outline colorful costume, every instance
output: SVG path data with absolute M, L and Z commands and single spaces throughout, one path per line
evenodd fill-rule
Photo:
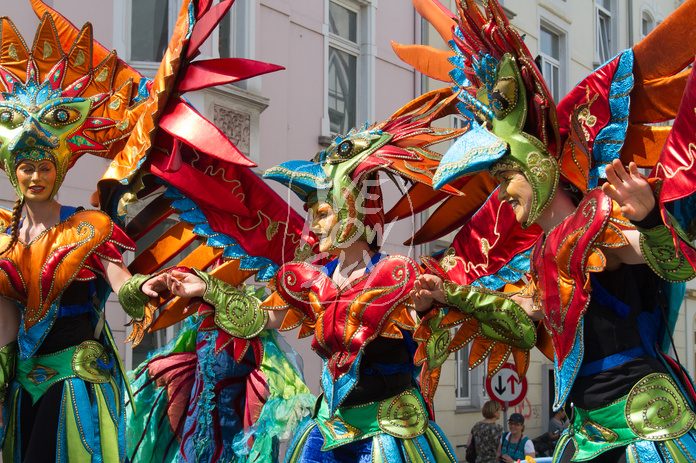
M 156 352 L 134 372 L 131 382 L 135 390 L 136 408 L 139 412 L 129 419 L 128 440 L 132 462 L 194 461 L 278 461 L 279 440 L 289 438 L 294 430 L 310 413 L 315 399 L 304 384 L 301 374 L 300 359 L 288 355 L 288 347 L 274 331 L 265 331 L 254 337 L 249 347 L 240 358 L 234 356 L 234 341 L 221 348 L 219 342 L 225 333 L 215 328 L 213 311 L 209 310 L 200 319 L 190 318 L 180 334 L 164 348 Z
M 316 462 L 331 461 L 456 461 L 453 452 L 442 432 L 428 415 L 428 408 L 414 379 L 415 367 L 413 361 L 416 347 L 410 332 L 414 325 L 404 303 L 419 271 L 416 263 L 406 257 L 376 254 L 364 276 L 339 289 L 330 277 L 337 263 L 334 259 L 322 269 L 302 263 L 292 263 L 282 266 L 276 278 L 277 295 L 292 308 L 286 319 L 287 325 L 301 323 L 304 329 L 316 329 L 312 347 L 323 359 L 322 383 L 323 396 L 318 403 L 314 420 L 299 432 L 288 453 L 286 461 Z M 315 305 L 310 302 L 315 298 L 322 303 Z
M 2 19 L 0 128 L 2 140 L 0 162 L 20 195 L 15 169 L 21 160 L 52 161 L 57 171 L 51 199 L 77 157 L 87 152 L 114 160 L 98 187 L 101 212 L 63 209 L 60 222 L 27 245 L 19 243 L 1 258 L 3 296 L 22 306 L 23 316 L 18 345 L 0 346 L 0 389 L 6 428 L 2 428 L 4 462 L 20 461 L 22 449 L 56 451 L 56 461 L 125 461 L 127 455 L 124 425 L 124 376 L 107 327 L 103 326 L 102 304 L 109 292 L 99 278 L 93 287 L 89 282 L 102 272 L 100 258 L 121 262 L 119 247 L 133 249 L 133 243 L 169 215 L 179 213 L 181 221 L 145 248 L 129 269 L 138 274 L 121 287 L 118 299 L 134 320 L 131 336 L 137 343 L 153 320 L 154 307 L 140 289 L 141 283 L 200 236 L 202 242 L 183 263 L 203 269 L 217 264 L 214 273 L 235 284 L 254 274 L 269 279 L 277 265 L 300 254 L 302 218 L 283 209 L 274 210 L 274 195 L 248 167 L 253 166 L 222 133 L 180 96 L 186 92 L 227 83 L 280 69 L 272 64 L 232 59 L 193 61 L 202 45 L 233 2 L 184 1 L 169 47 L 155 77 L 151 82 L 92 39 L 91 24 L 79 29 L 39 0 L 31 3 L 41 22 L 30 50 L 7 17 Z M 247 350 L 259 363 L 280 356 L 272 341 L 223 342 L 224 334 L 207 332 L 201 342 L 202 353 L 209 352 L 212 340 L 223 367 L 226 346 L 240 362 Z M 146 195 L 155 199 L 126 226 L 128 237 L 114 223 L 122 226 L 128 206 Z M 175 300 L 155 323 L 166 326 L 183 318 L 186 304 Z M 42 439 L 55 440 L 57 444 L 29 441 L 26 429 L 35 423 Z M 266 193 L 247 198 L 236 189 L 240 181 Z M 251 439 L 241 439 L 236 452 L 249 451 Z M 255 250 L 267 247 L 278 251 L 259 258 Z M 5 216 L 3 229 L 19 227 Z M 259 416 L 247 414 L 245 424 L 251 425 Z M 235 241 L 243 236 L 247 240 L 244 250 Z M 65 330 L 76 319 L 80 330 Z M 258 428 L 249 428 L 249 434 L 265 431 Z M 265 204 L 265 216 L 255 214 Z M 263 389 L 266 384 L 258 377 L 257 386 Z M 43 454 L 34 461 L 51 460 Z
M 272 282 L 276 292 L 262 305 L 265 310 L 287 310 L 281 330 L 300 328 L 300 338 L 314 334 L 312 346 L 324 361 L 321 380 L 323 393 L 315 408 L 313 419 L 297 435 L 286 456 L 287 462 L 351 462 L 456 461 L 453 451 L 429 412 L 429 404 L 421 394 L 414 357 L 417 348 L 412 335 L 415 324 L 408 311 L 410 290 L 420 272 L 416 262 L 404 256 L 390 256 L 374 253 L 363 276 L 340 288 L 331 277 L 339 263 L 337 257 L 320 267 L 303 261 L 287 263 L 280 268 Z M 434 92 L 415 100 L 384 122 L 335 139 L 329 148 L 319 153 L 312 162 L 290 161 L 267 170 L 265 176 L 288 186 L 307 203 L 327 202 L 339 220 L 328 233 L 332 236 L 331 249 L 343 249 L 363 239 L 374 249 L 379 247 L 384 229 L 384 215 L 377 173 L 381 169 L 415 180 L 415 185 L 429 183 L 439 157 L 426 149 L 429 144 L 456 136 L 458 131 L 430 128 L 431 121 L 451 111 L 452 92 Z
M 19 350 L 14 381 L 9 385 L 3 410 L 6 425 L 3 429 L 3 460 L 9 462 L 43 460 L 55 454 L 55 461 L 90 461 L 98 456 L 106 461 L 123 461 L 125 454 L 125 434 L 124 379 L 110 335 L 94 337 L 105 297 L 105 281 L 98 276 L 103 274 L 101 259 L 121 262 L 121 249 L 134 250 L 133 244 L 105 214 L 97 211 L 79 211 L 65 206 L 61 211 L 61 222 L 27 245 L 14 246 L 0 261 L 4 271 L 0 284 L 3 297 L 13 300 L 22 310 L 23 317 L 18 342 Z M 42 291 L 42 285 L 34 283 L 34 278 L 50 284 L 50 289 Z M 4 211 L 3 221 L 8 224 L 10 214 Z M 10 236 L 3 234 L 2 241 L 7 242 Z
M 2 248 L 0 294 L 18 306 L 22 316 L 15 359 L 12 347 L 2 349 L 3 363 L 2 392 L 4 425 L 0 433 L 4 461 L 125 461 L 125 386 L 122 367 L 108 328 L 104 323 L 104 304 L 109 290 L 103 278 L 102 260 L 122 263 L 121 250 L 134 250 L 134 244 L 104 212 L 79 210 L 63 206 L 59 221 L 28 243 L 16 242 L 19 223 L 12 212 L 2 211 L 3 233 L 0 238 Z M 0 56 L 0 80 L 4 90 L 0 104 L 0 123 L 2 127 L 0 160 L 23 205 L 24 199 L 15 170 L 22 160 L 48 161 L 55 166 L 56 176 L 48 201 L 52 200 L 72 163 L 86 151 L 107 156 L 119 146 L 119 134 L 127 136 L 127 128 L 116 128 L 115 112 L 110 110 L 116 100 L 137 101 L 126 86 L 118 93 L 112 91 L 113 76 L 126 77 L 116 71 L 117 63 L 114 57 L 93 69 L 91 28 L 86 26 L 79 35 L 57 36 L 56 22 L 62 20 L 47 14 L 42 18 L 33 50 L 29 50 L 9 19 L 2 18 L 4 52 Z
M 137 240 L 165 218 L 178 214 L 179 221 L 146 247 L 128 267 L 135 275 L 119 292 L 119 300 L 136 319 L 130 338 L 137 345 L 146 331 L 165 328 L 197 312 L 199 321 L 189 324 L 172 343 L 152 355 L 133 375 L 136 408 L 127 421 L 134 424 L 127 437 L 128 456 L 134 461 L 277 461 L 278 439 L 287 439 L 309 409 L 311 398 L 303 383 L 299 364 L 292 361 L 291 349 L 280 348 L 275 333 L 256 330 L 244 339 L 233 338 L 229 333 L 244 320 L 243 307 L 259 305 L 251 296 L 234 302 L 232 311 L 222 313 L 211 308 L 219 300 L 160 299 L 158 306 L 167 305 L 156 317 L 149 299 L 140 292 L 141 283 L 194 243 L 199 245 L 179 262 L 183 266 L 208 271 L 213 280 L 236 287 L 254 275 L 259 282 L 270 279 L 280 264 L 311 253 L 312 238 L 302 230 L 303 220 L 249 168 L 256 166 L 243 156 L 224 134 L 180 96 L 186 92 L 233 82 L 280 69 L 275 65 L 243 59 L 194 60 L 201 46 L 231 6 L 231 0 L 214 5 L 208 1 L 184 1 L 167 51 L 155 79 L 146 87 L 147 95 L 132 134 L 98 185 L 101 207 L 121 220 L 130 206 L 146 196 L 151 200 L 129 223 L 126 231 Z
M 617 461 L 624 456 L 630 461 L 692 461 L 696 446 L 693 386 L 678 364 L 665 354 L 683 295 L 683 281 L 695 277 L 696 253 L 686 232 L 694 217 L 690 202 L 696 185 L 685 167 L 692 165 L 693 120 L 695 83 L 687 67 L 695 51 L 689 48 L 662 52 L 673 36 L 695 38 L 689 21 L 696 10 L 696 2 L 688 1 L 637 46 L 622 53 L 590 75 L 556 106 L 531 56 L 495 1 L 487 3 L 485 17 L 473 1 L 460 0 L 459 19 L 433 1 L 413 2 L 449 42 L 453 51 L 448 61 L 428 62 L 429 73 L 455 82 L 471 129 L 447 151 L 433 180 L 436 188 L 454 181 L 465 184 L 480 173 L 520 172 L 531 186 L 533 196 L 528 218 L 521 226 L 527 230 L 543 214 L 560 188 L 566 188 L 579 198 L 576 211 L 535 242 L 531 258 L 531 282 L 523 291 L 544 314 L 543 329 L 536 338 L 534 324 L 510 298 L 456 280 L 444 282 L 448 308 L 435 310 L 429 330 L 432 334 L 459 323 L 458 340 L 480 337 L 525 349 L 550 336 L 555 368 L 556 397 L 554 407 L 572 406 L 572 425 L 559 442 L 554 459 L 584 461 L 599 457 Z M 643 222 L 632 224 L 622 216 L 619 206 L 597 188 L 605 177 L 605 167 L 616 159 L 652 168 L 658 206 Z M 628 245 L 626 233 L 637 228 L 641 235 L 641 250 L 646 264 L 626 265 L 607 271 L 605 253 Z M 424 70 L 423 49 L 396 46 L 401 57 Z M 673 130 L 646 124 L 676 117 Z M 438 266 L 431 261 L 431 270 L 447 278 L 446 259 Z M 467 227 L 475 231 L 488 226 L 474 217 Z M 526 371 L 525 357 L 517 357 L 519 370 Z M 490 353 L 478 348 L 474 362 Z

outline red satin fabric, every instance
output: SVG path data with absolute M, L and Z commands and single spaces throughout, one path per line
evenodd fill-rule
M 411 259 L 399 255 L 386 257 L 376 264 L 370 272 L 341 289 L 318 267 L 301 262 L 285 264 L 277 273 L 275 282 L 277 292 L 288 304 L 308 318 L 317 322 L 312 347 L 320 355 L 328 360 L 327 367 L 335 380 L 349 371 L 362 348 L 381 333 L 389 332 L 390 337 L 402 337 L 394 322 L 403 316 L 397 312 L 403 310 L 402 303 L 406 301 L 419 272 L 417 264 Z
M 508 205 L 499 201 L 494 194 L 476 214 L 460 231 L 455 238 L 452 245 L 456 255 L 455 265 L 446 270 L 447 279 L 461 285 L 469 284 L 481 277 L 494 274 L 509 262 L 511 258 L 531 248 L 537 240 L 541 233 L 541 229 L 537 225 L 524 229 L 518 223 L 512 210 Z
M 627 243 L 618 242 L 624 238 L 619 234 L 607 233 L 608 223 L 614 211 L 612 200 L 600 190 L 594 189 L 582 201 L 574 214 L 570 216 L 534 247 L 532 279 L 536 287 L 538 300 L 544 311 L 544 324 L 552 335 L 556 358 L 560 369 L 574 346 L 577 330 L 588 305 L 591 291 L 588 280 L 590 268 L 599 264 L 590 261 L 593 248 L 609 238 L 619 247 Z M 602 271 L 599 267 L 591 271 Z

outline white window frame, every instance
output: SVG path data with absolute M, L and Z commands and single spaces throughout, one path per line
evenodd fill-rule
M 595 68 L 610 60 L 617 52 L 617 16 L 616 12 L 617 4 L 616 0 L 610 0 L 611 10 L 606 9 L 595 0 Z M 601 17 L 607 25 L 606 38 L 607 42 L 606 47 L 602 47 L 602 36 Z M 603 53 L 603 48 L 606 48 Z
M 651 24 L 650 31 L 649 29 L 648 34 L 656 28 L 657 22 L 653 13 L 646 8 L 641 11 L 641 16 L 640 14 L 641 19 L 640 26 L 641 39 L 645 38 L 648 35 L 644 33 L 643 27 L 643 23 L 647 18 Z
M 230 18 L 230 49 L 231 57 L 254 59 L 255 55 L 256 0 L 235 1 L 228 14 Z M 146 0 L 114 0 L 114 30 L 113 37 L 114 47 L 121 58 L 148 77 L 153 77 L 159 66 L 159 62 L 149 61 L 135 61 L 131 59 L 131 23 L 132 7 L 134 3 Z M 169 39 L 184 0 L 169 0 L 168 17 Z M 260 93 L 260 78 L 255 78 L 235 83 L 237 86 L 256 93 Z M 198 59 L 220 58 L 217 46 L 211 46 L 207 48 L 212 51 L 209 55 L 202 53 Z M 219 38 L 219 28 L 215 28 L 207 42 L 217 43 Z M 201 48 L 206 49 L 206 43 Z M 214 0 L 215 4 L 220 0 Z
M 375 64 L 377 51 L 375 26 L 376 14 L 376 0 L 324 0 L 325 12 L 323 29 L 324 39 L 324 69 L 324 112 L 321 123 L 321 132 L 320 141 L 325 141 L 338 134 L 332 133 L 329 115 L 329 52 L 330 48 L 356 56 L 356 92 L 355 125 L 361 125 L 362 122 L 374 120 L 375 88 Z M 330 33 L 329 24 L 329 7 L 331 2 L 357 13 L 357 42 L 353 42 Z
M 540 22 L 539 31 L 539 55 L 541 59 L 541 68 L 542 74 L 547 83 L 556 103 L 558 103 L 565 95 L 567 91 L 567 70 L 568 66 L 567 61 L 567 32 L 541 17 Z M 559 44 L 559 57 L 548 55 L 541 50 L 541 36 L 542 30 L 554 35 L 558 38 Z M 554 82 L 553 75 L 549 76 L 546 71 L 547 65 L 558 70 L 558 81 Z
M 469 346 L 467 345 L 454 353 L 454 376 L 455 374 L 454 382 L 456 406 L 458 408 L 472 407 L 473 387 L 472 375 L 473 371 L 469 371 L 468 366 L 469 350 Z M 466 372 L 468 395 L 464 397 L 459 396 L 460 382 L 460 374 L 462 371 Z
M 452 128 L 457 129 L 462 129 L 468 126 L 469 125 L 469 121 L 462 116 L 457 114 L 453 114 L 452 117 Z
M 472 370 L 468 370 L 469 358 L 469 351 L 471 344 L 470 344 L 455 352 L 453 356 L 453 363 L 455 407 L 457 411 L 464 412 L 470 411 L 470 409 L 479 409 L 489 399 L 486 390 L 485 385 L 488 369 L 488 358 Z M 467 378 L 469 395 L 466 397 L 458 397 L 459 385 L 459 375 L 462 368 L 467 372 Z
M 327 4 L 327 25 L 329 21 L 328 11 L 331 3 L 335 4 L 346 9 L 356 15 L 356 43 L 350 40 L 330 32 L 330 27 L 328 36 L 329 42 L 329 47 L 327 65 L 327 72 L 329 72 L 331 65 L 330 59 L 331 53 L 331 49 L 344 53 L 355 58 L 356 66 L 354 76 L 345 76 L 346 80 L 355 79 L 355 92 L 352 111 L 356 120 L 348 122 L 348 127 L 343 128 L 339 131 L 341 135 L 350 130 L 351 127 L 358 124 L 358 96 L 360 92 L 360 48 L 361 26 L 361 17 L 360 8 L 345 2 L 334 0 L 329 0 Z M 327 92 L 327 103 L 326 108 L 328 113 L 331 99 L 331 95 Z M 330 80 L 327 84 L 328 92 L 330 92 Z M 334 133 L 332 130 L 332 135 L 339 133 Z M 345 102 L 346 106 L 349 104 Z

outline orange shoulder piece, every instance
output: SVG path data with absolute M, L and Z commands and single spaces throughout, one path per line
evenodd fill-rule
M 26 306 L 24 321 L 26 329 L 45 317 L 50 306 L 74 279 L 97 248 L 109 240 L 113 234 L 114 224 L 107 215 L 99 211 L 88 210 L 75 213 L 62 222 L 46 230 L 28 244 L 20 240 L 0 261 L 1 266 L 13 269 L 11 273 L 4 273 L 0 279 L 0 290 L 5 294 L 15 294 L 17 302 Z M 27 287 L 26 283 L 30 278 L 33 283 Z

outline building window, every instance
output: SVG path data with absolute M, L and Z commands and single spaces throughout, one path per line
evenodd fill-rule
M 325 101 L 324 106 L 325 110 L 321 123 L 321 134 L 318 142 L 327 147 L 332 137 L 338 134 L 344 134 L 364 121 L 373 121 L 375 117 L 375 71 L 377 51 L 376 42 L 376 29 L 377 5 L 373 0 L 325 0 L 325 33 L 324 40 L 325 48 L 324 89 Z
M 469 347 L 467 346 L 455 352 L 455 395 L 457 407 L 470 406 L 472 405 L 471 390 L 471 375 L 468 367 Z
M 655 21 L 651 14 L 647 11 L 642 11 L 641 30 L 641 35 L 644 39 L 655 27 Z
M 170 6 L 176 11 L 176 1 L 164 0 L 154 0 L 150 2 L 133 1 L 131 11 L 131 38 L 130 59 L 134 61 L 159 62 L 164 55 L 170 38 L 170 31 L 174 24 L 170 24 Z
M 358 42 L 359 32 L 359 11 L 330 0 L 329 7 L 328 104 L 328 115 L 330 123 L 330 130 L 332 134 L 345 134 L 356 125 L 357 115 L 358 65 L 360 53 L 360 47 Z
M 612 58 L 614 52 L 613 37 L 614 32 L 612 10 L 612 0 L 598 0 L 595 2 L 596 18 L 596 56 L 598 65 L 604 64 Z
M 562 37 L 557 33 L 542 25 L 540 32 L 540 44 L 541 72 L 551 92 L 551 94 L 555 102 L 559 102 L 561 97 L 561 89 L 562 85 L 561 78 L 561 61 Z
M 469 126 L 469 121 L 463 117 L 455 114 L 456 115 L 452 115 L 452 127 L 455 129 L 463 129 Z
M 156 0 L 146 1 L 130 0 L 130 61 L 159 63 L 163 57 L 166 50 L 176 22 L 183 0 Z M 236 57 L 251 58 L 251 52 L 248 39 L 252 23 L 250 16 L 251 10 L 247 2 L 235 2 L 228 13 L 201 48 L 201 54 L 203 58 L 221 58 Z

